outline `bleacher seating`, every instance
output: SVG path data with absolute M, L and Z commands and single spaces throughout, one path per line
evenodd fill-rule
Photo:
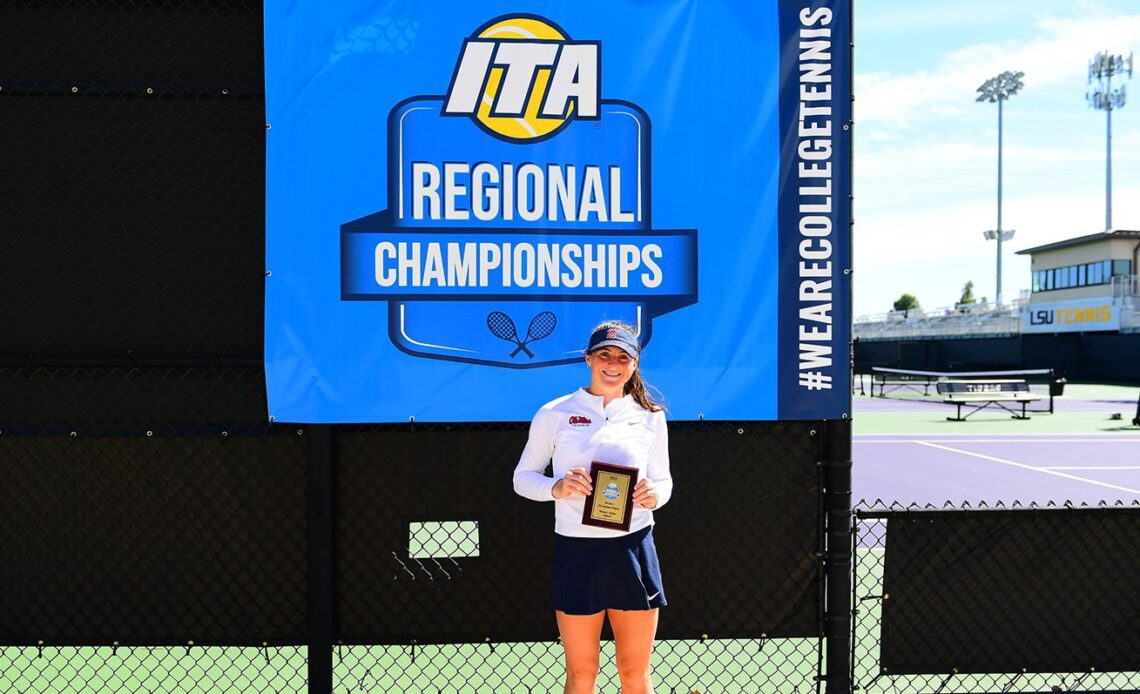
M 1019 298 L 1010 304 L 980 303 L 963 304 L 935 309 L 914 309 L 855 317 L 854 336 L 859 339 L 874 340 L 950 337 L 1006 337 L 1020 334 L 1021 324 L 1020 310 L 1029 304 L 1030 294 L 1026 289 Z M 1120 331 L 1126 333 L 1140 332 L 1140 275 L 1114 278 L 1110 290 L 1110 299 L 1120 310 Z
M 988 303 L 963 305 L 932 310 L 914 309 L 907 311 L 892 311 L 888 313 L 856 318 L 854 326 L 855 336 L 860 339 L 891 339 L 917 337 L 976 336 L 1009 336 L 1018 334 L 1020 329 L 1019 304 L 1003 306 Z

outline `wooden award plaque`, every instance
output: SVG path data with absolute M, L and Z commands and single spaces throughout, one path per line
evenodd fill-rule
M 629 530 L 634 506 L 632 501 L 633 493 L 639 473 L 637 468 L 614 465 L 598 461 L 592 461 L 590 470 L 593 492 L 585 498 L 585 506 L 582 523 L 586 525 L 625 531 Z

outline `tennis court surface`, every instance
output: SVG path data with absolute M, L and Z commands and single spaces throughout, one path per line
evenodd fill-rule
M 1054 413 L 1030 411 L 1030 419 L 1016 420 L 1004 411 L 986 409 L 963 421 L 949 421 L 956 407 L 944 404 L 936 394 L 923 395 L 921 390 L 887 397 L 854 394 L 853 499 L 910 505 L 978 504 L 1057 503 L 1140 502 L 1140 428 L 1132 425 L 1140 387 L 1078 384 L 1068 384 L 1063 395 L 1054 399 Z
M 978 410 L 963 421 L 951 421 L 958 411 L 933 381 L 886 388 L 886 396 L 859 393 L 858 382 L 853 397 L 853 492 L 857 513 L 853 580 L 856 610 L 853 644 L 854 681 L 864 692 L 975 692 L 1136 691 L 1140 676 L 1131 664 L 1104 669 L 1090 665 L 1125 639 L 1132 645 L 1134 632 L 1071 614 L 1066 629 L 1087 628 L 1087 634 L 1065 645 L 1065 631 L 1033 621 L 1032 611 L 1006 607 L 1022 597 L 1032 606 L 1070 604 L 1078 571 L 1088 568 L 1087 586 L 1097 586 L 1088 594 L 1131 595 L 1129 590 L 1106 584 L 1098 572 L 1111 561 L 1097 553 L 1134 557 L 1135 547 L 1124 533 L 1085 543 L 1074 541 L 1076 560 L 1047 560 L 1049 574 L 1015 571 L 1024 561 L 999 558 L 1032 551 L 1034 544 L 1051 547 L 1038 557 L 1063 557 L 1073 515 L 1015 515 L 1021 507 L 1090 506 L 1085 512 L 1132 513 L 1140 503 L 1140 427 L 1133 426 L 1140 386 L 1069 384 L 1050 404 L 1048 382 L 1033 383 L 1029 391 L 1037 395 L 1025 420 L 993 406 Z M 987 509 L 984 514 L 946 516 L 960 529 L 951 542 L 926 546 L 910 574 L 942 555 L 955 557 L 908 591 L 886 581 L 887 527 L 894 523 L 910 524 L 909 510 Z M 969 644 L 983 641 L 977 650 L 994 656 L 994 668 L 929 666 L 898 673 L 895 646 L 924 648 L 924 658 L 962 659 L 970 652 Z M 900 619 L 921 611 L 924 629 L 900 640 Z M 944 635 L 957 630 L 967 635 L 964 643 L 948 643 Z M 1028 665 L 1027 658 L 1060 658 L 1043 667 Z M 896 607 L 894 618 L 887 620 L 888 594 Z M 982 614 L 969 630 L 957 627 Z M 1003 593 L 1006 584 L 1020 586 Z M 884 639 L 896 636 L 889 648 Z

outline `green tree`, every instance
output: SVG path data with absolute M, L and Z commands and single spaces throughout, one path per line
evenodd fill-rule
M 963 288 L 961 297 L 958 302 L 960 304 L 972 304 L 976 302 L 973 291 L 974 291 L 974 283 L 971 281 L 967 281 Z
M 917 298 L 913 295 L 909 293 L 903 293 L 893 304 L 893 309 L 896 311 L 907 311 L 911 309 L 916 309 L 920 308 L 920 304 Z

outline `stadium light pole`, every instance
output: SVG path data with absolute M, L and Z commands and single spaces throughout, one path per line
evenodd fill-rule
M 1131 79 L 1133 67 L 1133 55 L 1130 53 L 1126 60 L 1123 55 L 1113 55 L 1105 52 L 1095 54 L 1089 63 L 1088 83 L 1092 85 L 1096 80 L 1095 89 L 1086 92 L 1086 99 L 1092 108 L 1106 112 L 1106 197 L 1105 230 L 1112 230 L 1111 191 L 1112 167 L 1111 162 L 1111 119 L 1112 111 L 1123 107 L 1126 102 L 1126 92 L 1124 84 L 1113 91 L 1111 81 L 1113 76 L 1125 74 Z
M 996 279 L 996 302 L 999 308 L 1002 304 L 1002 241 L 1013 238 L 1014 230 L 1002 231 L 1002 166 L 1003 102 L 1016 93 L 1024 86 L 1022 80 L 1025 73 L 1005 71 L 983 83 L 977 90 L 978 95 L 976 102 L 998 103 L 998 164 L 997 187 L 997 227 L 995 231 L 984 233 L 986 239 L 996 239 L 997 244 Z

